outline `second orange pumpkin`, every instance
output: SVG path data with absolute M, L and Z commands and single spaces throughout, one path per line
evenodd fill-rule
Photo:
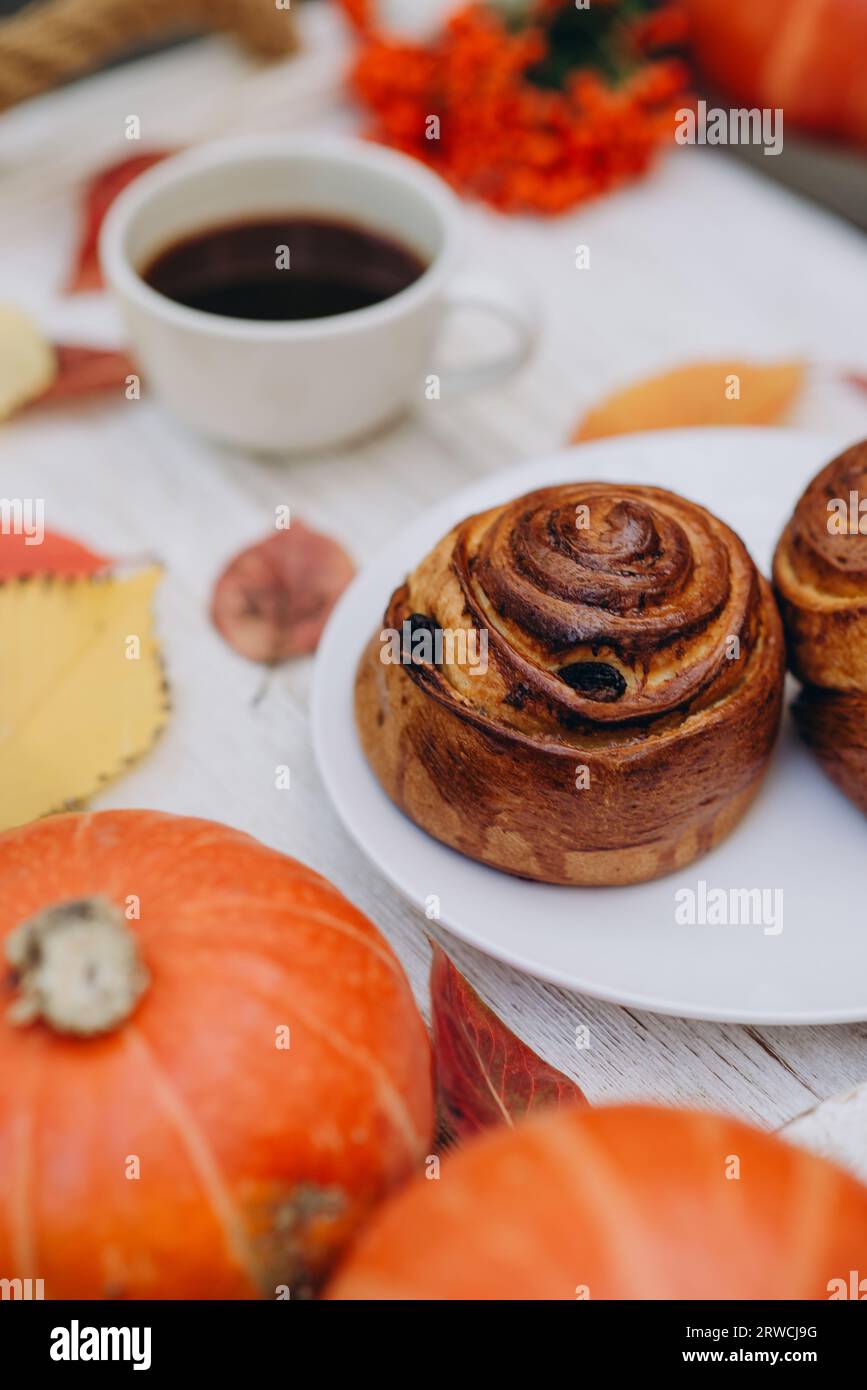
M 475 1140 L 444 1165 L 441 1181 L 417 1180 L 376 1214 L 330 1288 L 331 1298 L 355 1300 L 816 1299 L 847 1296 L 851 1270 L 862 1269 L 867 1242 L 867 1188 L 826 1162 L 725 1116 L 635 1106 L 595 1109 L 570 1107 Z
M 692 48 L 703 72 L 721 88 L 724 95 L 748 105 L 783 109 L 785 122 L 797 127 L 867 146 L 867 85 L 864 81 L 864 55 L 867 50 L 867 4 L 862 0 L 704 0 L 687 0 Z

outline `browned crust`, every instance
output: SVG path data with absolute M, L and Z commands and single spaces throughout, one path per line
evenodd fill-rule
M 380 631 L 374 633 L 361 659 L 356 680 L 356 718 L 363 748 L 375 774 L 391 800 L 430 835 L 475 860 L 522 877 L 558 884 L 622 884 L 647 880 L 681 868 L 719 842 L 739 820 L 760 785 L 778 730 L 784 667 L 782 628 L 773 598 L 736 536 L 702 509 L 662 490 L 581 484 L 608 513 L 600 520 L 602 552 L 592 551 L 591 598 L 578 571 L 547 554 L 547 512 L 573 503 L 574 489 L 547 489 L 528 500 L 546 513 L 538 559 L 546 568 L 539 609 L 553 596 L 549 611 L 529 611 L 524 575 L 533 557 L 485 544 L 506 511 L 526 515 L 528 498 L 470 519 L 441 542 L 390 600 L 382 627 L 398 629 L 409 613 L 426 611 L 442 628 L 487 624 L 490 668 L 480 679 L 451 668 L 383 662 Z M 639 582 L 656 590 L 653 608 L 631 586 L 639 567 L 611 539 L 610 493 L 628 493 L 630 502 L 664 510 L 679 532 L 662 558 L 655 540 Z M 576 658 L 608 659 L 623 672 L 627 688 L 619 702 L 592 700 L 566 687 L 556 671 Z M 614 615 L 605 605 L 605 545 L 616 549 Z M 741 656 L 725 660 L 725 638 L 739 635 Z M 692 567 L 670 551 L 685 541 L 693 548 Z M 568 607 L 557 601 L 557 583 L 571 585 Z M 574 610 L 575 626 L 569 633 L 554 630 Z M 715 573 L 700 574 L 705 560 Z
M 864 725 L 867 712 L 867 533 L 828 529 L 836 502 L 850 503 L 850 496 L 867 500 L 867 444 L 867 440 L 846 450 L 822 469 L 805 489 L 777 545 L 773 569 L 774 584 L 784 624 L 789 667 L 805 685 L 793 708 L 796 724 L 828 775 L 861 810 L 867 813 L 867 736 Z M 867 512 L 863 524 L 867 532 Z
M 828 776 L 853 802 L 863 813 L 867 814 L 867 694 L 826 690 L 813 686 L 804 686 L 792 707 L 795 721 L 806 743 L 811 747 Z

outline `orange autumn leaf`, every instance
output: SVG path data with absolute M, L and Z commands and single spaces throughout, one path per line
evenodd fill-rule
M 10 579 L 20 579 L 39 574 L 69 579 L 78 576 L 91 576 L 106 571 L 112 563 L 108 558 L 89 549 L 77 541 L 63 534 L 45 530 L 39 540 L 23 531 L 0 534 L 0 583 Z
M 85 189 L 80 240 L 65 292 L 71 294 L 87 291 L 101 290 L 104 286 L 98 251 L 99 236 L 103 222 L 111 205 L 123 189 L 142 173 L 175 151 L 160 149 L 124 158 L 97 172 L 89 181 Z
M 130 377 L 138 374 L 138 368 L 128 353 L 123 349 L 99 348 L 67 344 L 55 344 L 56 374 L 53 381 L 38 398 L 38 402 L 62 401 L 113 390 L 119 392 L 127 385 Z
M 611 395 L 585 415 L 571 436 L 573 442 L 647 430 L 704 426 L 775 424 L 796 400 L 803 383 L 806 368 L 800 363 L 757 364 L 731 360 L 688 365 L 633 384 Z

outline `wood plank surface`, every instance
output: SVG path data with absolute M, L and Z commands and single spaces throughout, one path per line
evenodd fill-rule
M 342 830 L 319 782 L 311 750 L 308 711 L 311 662 L 298 662 L 274 674 L 257 703 L 262 673 L 228 651 L 206 619 L 211 585 L 227 557 L 268 530 L 278 503 L 342 539 L 361 563 L 425 508 L 473 479 L 560 447 L 573 421 L 611 385 L 674 362 L 734 352 L 756 357 L 799 356 L 817 364 L 795 423 L 867 435 L 867 399 L 836 380 L 838 365 L 867 370 L 867 248 L 856 231 L 711 150 L 679 150 L 649 180 L 552 223 L 503 218 L 468 208 L 466 260 L 523 286 L 539 301 L 545 330 L 534 362 L 515 382 L 470 396 L 423 403 L 392 431 L 341 455 L 270 463 L 214 448 L 184 433 L 152 401 L 94 404 L 23 416 L 0 434 L 0 495 L 44 497 L 47 523 L 117 555 L 157 554 L 166 567 L 158 614 L 176 709 L 166 734 L 150 759 L 99 799 L 99 806 L 151 806 L 226 820 L 315 865 L 369 913 L 396 946 L 426 1009 L 427 949 L 424 923 L 371 867 Z M 19 109 L 0 122 L 0 300 L 25 304 L 57 335 L 113 341 L 119 334 L 111 309 L 99 295 L 66 302 L 57 294 L 73 242 L 81 178 L 103 160 L 128 154 L 122 123 L 130 112 L 142 118 L 143 147 L 257 129 L 352 130 L 356 119 L 338 97 L 341 45 L 328 16 L 307 15 L 307 52 L 279 69 L 258 70 L 222 40 L 210 40 L 125 67 Z M 517 1033 L 580 1083 L 592 1102 L 631 1098 L 721 1107 L 773 1128 L 867 1077 L 867 1026 L 759 1029 L 696 1023 L 628 1011 L 525 978 L 440 933 L 457 964 Z M 443 357 L 470 357 L 495 345 L 491 324 L 467 319 L 451 328 Z M 290 765 L 291 789 L 275 789 L 275 766 Z M 590 270 L 575 269 L 575 246 L 591 247 Z M 590 1047 L 575 1047 L 577 1026 L 590 1026 Z

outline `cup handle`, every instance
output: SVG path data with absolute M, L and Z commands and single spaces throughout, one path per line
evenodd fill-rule
M 468 272 L 455 277 L 446 293 L 446 310 L 452 312 L 467 309 L 484 312 L 506 325 L 512 332 L 514 343 L 493 357 L 463 367 L 445 368 L 437 371 L 443 391 L 467 392 L 508 379 L 522 367 L 531 355 L 538 334 L 538 314 L 529 299 L 500 279 L 474 272 Z

